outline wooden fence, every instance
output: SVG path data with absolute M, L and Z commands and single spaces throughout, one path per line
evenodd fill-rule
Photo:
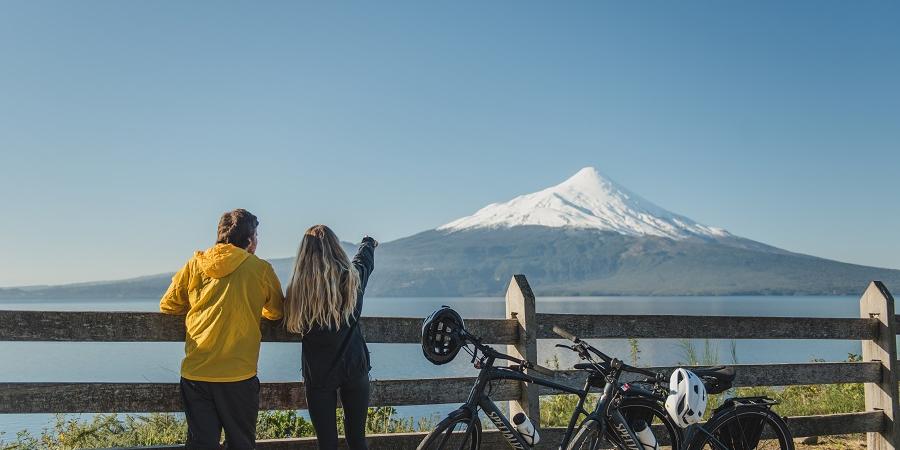
M 736 365 L 736 386 L 775 386 L 844 383 L 865 383 L 866 412 L 788 418 L 788 422 L 795 437 L 859 433 L 868 433 L 868 449 L 892 449 L 899 441 L 894 418 L 898 415 L 897 361 L 894 300 L 884 285 L 877 281 L 870 284 L 860 299 L 860 319 L 834 318 L 545 314 L 535 312 L 535 298 L 524 275 L 515 275 L 506 293 L 507 319 L 466 319 L 467 327 L 490 344 L 506 345 L 508 352 L 537 361 L 537 339 L 559 339 L 551 330 L 557 324 L 584 338 L 705 338 L 728 339 L 833 339 L 862 341 L 863 362 Z M 0 311 L 0 341 L 143 342 L 184 341 L 184 318 L 152 313 L 128 312 L 68 312 Z M 0 383 L 0 413 L 49 413 L 176 412 L 182 409 L 177 383 Z M 372 384 L 371 406 L 463 403 L 475 378 L 459 378 L 375 380 Z M 422 318 L 364 317 L 361 323 L 368 343 L 418 343 Z M 264 410 L 294 410 L 306 408 L 303 382 L 261 384 L 260 408 Z M 559 392 L 508 381 L 495 388 L 492 399 L 510 401 L 510 409 L 527 411 L 530 417 L 540 417 L 538 397 Z M 413 449 L 425 433 L 401 433 L 369 436 L 371 449 Z M 259 440 L 259 449 L 316 449 L 313 438 Z M 269 342 L 290 342 L 298 340 L 273 323 L 263 320 L 263 340 Z M 540 448 L 553 448 L 561 439 L 563 429 L 544 428 Z M 485 432 L 485 448 L 507 448 L 504 440 L 494 431 Z M 579 382 L 580 373 L 563 369 L 556 374 L 561 381 Z M 156 449 L 177 449 L 181 446 L 163 446 Z

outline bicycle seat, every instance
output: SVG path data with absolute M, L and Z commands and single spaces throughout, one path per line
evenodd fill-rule
M 708 394 L 717 394 L 725 391 L 731 388 L 736 375 L 734 369 L 730 367 L 720 366 L 712 367 L 690 368 L 691 371 L 702 379 Z

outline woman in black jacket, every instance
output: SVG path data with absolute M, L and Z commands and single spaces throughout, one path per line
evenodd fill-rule
M 308 229 L 303 238 L 287 290 L 284 306 L 284 324 L 288 331 L 300 334 L 302 338 L 302 368 L 310 417 L 317 434 L 319 448 L 326 450 L 336 449 L 338 440 L 335 413 L 339 394 L 344 411 L 346 441 L 351 449 L 367 449 L 365 438 L 365 427 L 369 398 L 369 352 L 358 323 L 362 311 L 364 291 L 369 277 L 374 267 L 374 250 L 378 243 L 370 237 L 364 237 L 357 253 L 351 263 L 332 230 L 322 224 Z

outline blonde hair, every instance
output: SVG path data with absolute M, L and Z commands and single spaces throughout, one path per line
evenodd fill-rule
M 331 229 L 324 225 L 316 225 L 307 230 L 301 243 L 290 281 L 287 287 L 284 308 L 284 326 L 290 332 L 304 335 L 317 326 L 330 329 L 338 329 L 343 323 L 348 325 L 356 305 L 357 291 L 360 281 L 358 272 L 350 262 L 337 237 Z

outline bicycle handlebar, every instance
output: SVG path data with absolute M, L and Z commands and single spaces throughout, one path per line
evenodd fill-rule
M 472 344 L 485 355 L 497 359 L 507 360 L 517 364 L 528 366 L 529 362 L 500 352 L 489 346 L 482 343 L 481 339 L 464 330 L 462 330 L 460 334 L 466 340 Z
M 517 358 L 507 354 L 500 352 L 489 346 L 482 343 L 481 339 L 465 330 L 461 330 L 460 335 L 466 340 L 471 343 L 486 356 L 496 359 L 506 360 L 549 377 L 553 377 L 557 374 L 553 370 L 539 365 L 526 360 Z
M 585 350 L 599 357 L 608 363 L 612 363 L 614 361 L 618 361 L 618 368 L 621 370 L 651 377 L 655 379 L 658 379 L 658 374 L 645 369 L 643 369 L 625 364 L 625 363 L 611 357 L 583 341 L 579 338 L 566 330 L 558 326 L 553 326 L 553 332 L 571 341 Z M 569 348 L 567 345 L 563 347 Z
M 484 354 L 495 359 L 500 359 L 509 361 L 547 376 L 555 376 L 555 372 L 549 369 L 525 360 L 514 357 L 500 352 L 487 345 L 481 343 L 481 339 L 469 333 L 465 330 L 461 330 L 461 337 L 472 343 Z M 608 363 L 615 364 L 618 369 L 655 378 L 657 378 L 657 374 L 644 369 L 631 366 L 624 363 L 607 355 L 583 341 L 576 336 L 557 326 L 553 326 L 553 331 L 559 335 L 571 341 L 585 350 L 599 357 Z
M 568 332 L 568 331 L 557 326 L 553 326 L 552 331 L 562 337 L 571 341 L 576 344 L 581 343 L 581 340 L 574 335 Z
M 579 338 L 566 330 L 558 326 L 553 326 L 552 330 L 557 334 L 571 341 L 582 348 L 599 357 L 604 361 L 608 363 L 612 363 L 613 359 L 612 358 L 583 341 Z

